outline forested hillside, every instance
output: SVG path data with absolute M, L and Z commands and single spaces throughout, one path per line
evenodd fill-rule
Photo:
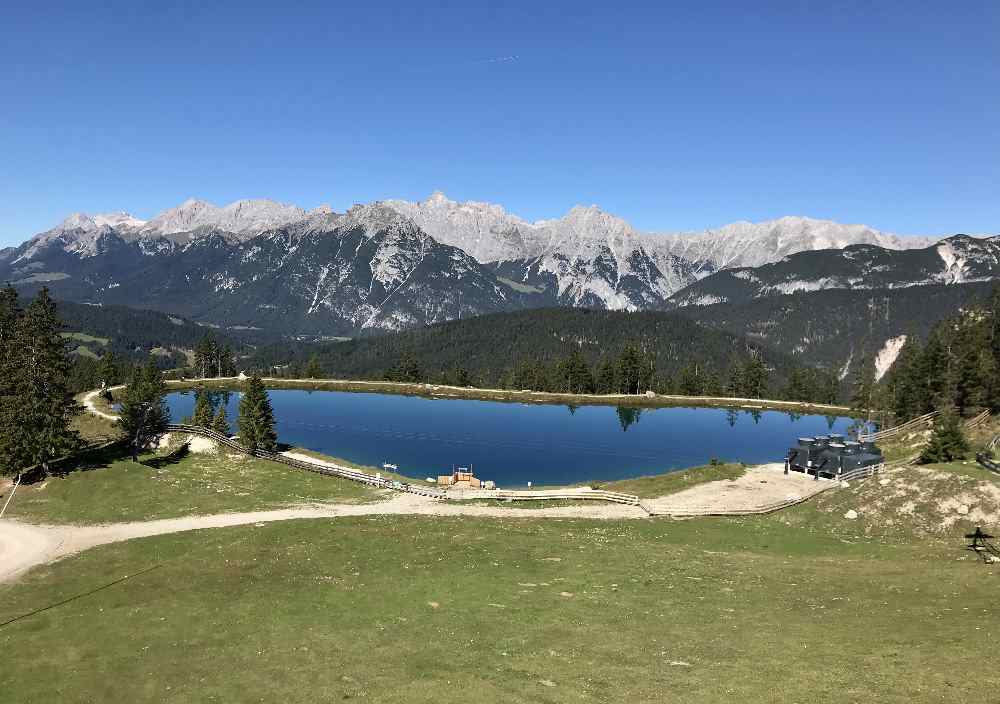
M 788 353 L 803 365 L 814 365 L 852 375 L 862 360 L 873 360 L 888 340 L 902 336 L 924 340 L 936 323 L 963 308 L 988 301 L 993 285 L 992 281 L 949 285 L 930 285 L 895 289 L 869 290 L 832 289 L 758 298 L 741 301 L 680 308 L 676 312 L 711 328 L 726 330 Z
M 190 320 L 153 311 L 135 309 L 122 306 L 99 306 L 59 301 L 56 307 L 63 325 L 62 334 L 73 361 L 72 379 L 74 390 L 98 387 L 101 381 L 116 383 L 126 379 L 132 366 L 144 364 L 151 359 L 162 369 L 178 369 L 197 366 L 199 347 L 215 344 L 220 352 L 224 347 L 226 359 L 247 354 L 255 345 L 275 341 L 279 337 L 262 331 L 248 330 L 217 330 L 194 323 Z M 235 363 L 231 361 L 226 368 L 232 368 Z
M 910 339 L 901 350 L 895 364 L 880 385 L 869 384 L 871 370 L 861 373 L 854 392 L 872 407 L 881 409 L 901 420 L 937 410 L 948 412 L 953 409 L 966 416 L 971 416 L 985 409 L 1000 410 L 1000 286 L 985 305 L 971 307 L 941 321 L 933 328 L 926 341 Z
M 445 323 L 396 334 L 337 343 L 265 346 L 252 357 L 255 365 L 290 377 L 321 375 L 346 378 L 379 378 L 553 391 L 640 392 L 731 393 L 761 396 L 770 391 L 781 396 L 796 365 L 790 356 L 726 331 L 706 329 L 686 317 L 671 313 L 627 313 L 598 310 L 554 308 L 486 316 Z M 836 384 L 809 369 L 796 374 L 803 400 L 832 400 Z

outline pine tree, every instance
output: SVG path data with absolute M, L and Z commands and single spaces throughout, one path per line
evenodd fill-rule
M 702 395 L 704 385 L 700 369 L 697 363 L 693 363 L 687 365 L 681 370 L 677 379 L 677 392 L 682 395 L 693 396 Z
M 211 425 L 211 429 L 223 435 L 229 436 L 230 432 L 229 423 L 227 417 L 225 404 L 220 404 L 219 408 L 212 421 Z
M 136 367 L 123 395 L 118 424 L 128 439 L 133 461 L 138 461 L 138 453 L 154 444 L 165 432 L 170 419 L 169 410 L 164 399 L 166 388 L 162 375 L 154 362 L 149 361 L 145 367 Z
M 22 448 L 18 438 L 23 431 L 17 417 L 18 401 L 19 397 L 16 372 L 20 356 L 16 342 L 17 325 L 21 312 L 18 306 L 18 297 L 16 291 L 9 284 L 0 291 L 0 474 L 9 474 L 26 465 L 23 455 L 18 454 Z
M 618 370 L 619 392 L 626 394 L 638 394 L 642 371 L 642 356 L 637 346 L 633 344 L 626 344 L 618 360 Z
M 873 401 L 875 390 L 875 366 L 868 358 L 863 358 L 857 369 L 852 385 L 851 407 L 856 413 L 868 415 L 869 419 L 873 408 Z
M 615 365 L 610 358 L 605 358 L 601 362 L 598 368 L 595 381 L 596 393 L 606 395 L 616 393 L 618 388 Z
M 559 362 L 557 366 L 557 375 L 559 379 L 559 391 L 570 393 L 592 393 L 594 389 L 594 380 L 589 367 L 580 350 L 574 350 L 569 356 Z
M 230 345 L 223 345 L 218 348 L 217 354 L 218 356 L 218 377 L 224 377 L 235 376 L 236 372 L 235 365 L 235 356 Z
M 104 353 L 101 358 L 98 369 L 98 375 L 102 388 L 106 388 L 112 386 L 117 383 L 118 377 L 118 370 L 115 358 L 112 352 L 109 351 Z
M 213 337 L 209 335 L 205 335 L 198 343 L 195 348 L 194 354 L 195 360 L 195 373 L 204 378 L 215 376 L 218 369 L 218 347 Z
M 415 357 L 408 353 L 404 353 L 401 357 L 399 363 L 385 374 L 385 379 L 388 381 L 412 383 L 420 383 L 423 379 L 422 373 L 418 362 Z
M 742 370 L 743 392 L 747 398 L 763 398 L 766 394 L 768 383 L 768 370 L 759 356 L 755 355 L 747 363 Z
M 916 339 L 911 336 L 902 347 L 892 368 L 887 381 L 893 414 L 897 422 L 903 422 L 927 412 L 923 409 L 927 406 L 926 391 L 920 376 L 920 366 L 922 358 L 922 350 Z
M 463 366 L 458 366 L 453 371 L 451 377 L 451 384 L 455 386 L 464 387 L 469 387 L 473 386 L 472 380 L 467 370 Z
M 252 452 L 258 450 L 273 451 L 277 450 L 277 437 L 274 426 L 273 410 L 266 390 L 260 377 L 255 374 L 247 381 L 240 404 L 238 424 L 241 444 Z
M 943 410 L 935 425 L 931 438 L 917 461 L 922 464 L 948 462 L 963 458 L 968 451 L 969 447 L 961 428 L 959 416 L 953 408 Z
M 205 389 L 201 388 L 195 391 L 195 405 L 192 420 L 192 425 L 208 428 L 212 428 L 214 410 L 210 394 Z
M 305 371 L 305 377 L 311 379 L 321 379 L 325 377 L 322 367 L 320 364 L 318 356 L 314 354 L 309 359 Z
M 47 290 L 43 287 L 18 319 L 13 342 L 15 362 L 12 379 L 16 404 L 16 419 L 22 429 L 16 444 L 20 446 L 21 461 L 29 465 L 40 465 L 43 472 L 48 473 L 50 461 L 79 447 L 80 437 L 70 426 L 75 416 L 82 410 L 73 397 L 71 382 L 72 367 L 61 332 L 62 324 L 57 315 L 56 307 Z

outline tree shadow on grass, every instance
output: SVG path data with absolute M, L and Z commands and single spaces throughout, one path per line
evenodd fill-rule
M 139 463 L 150 468 L 159 469 L 171 465 L 179 463 L 190 454 L 190 450 L 189 443 L 185 442 L 177 448 L 165 455 L 149 458 L 143 460 Z
M 40 466 L 32 467 L 23 471 L 22 483 L 28 485 L 44 480 L 49 477 L 64 477 L 72 473 L 105 468 L 128 455 L 126 442 L 123 440 L 104 447 L 99 447 L 82 450 L 74 454 L 54 460 L 50 463 L 48 475 Z

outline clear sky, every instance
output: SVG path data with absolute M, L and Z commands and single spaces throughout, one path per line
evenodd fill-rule
M 595 203 L 646 230 L 684 230 L 793 214 L 864 223 L 886 230 L 917 234 L 1000 232 L 1000 2 L 647 2 L 359 2 L 315 3 L 190 2 L 7 3 L 0 31 L 0 243 L 16 244 L 74 211 L 127 210 L 144 219 L 193 195 L 221 204 L 243 197 L 267 197 L 311 207 L 327 202 L 337 210 L 382 197 L 420 199 L 439 189 L 455 199 L 492 200 L 529 219 L 559 216 L 576 203 Z

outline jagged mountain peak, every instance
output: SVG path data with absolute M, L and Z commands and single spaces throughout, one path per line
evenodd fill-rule
M 118 212 L 101 213 L 92 215 L 81 212 L 73 213 L 61 222 L 53 231 L 65 231 L 78 229 L 85 231 L 94 231 L 106 227 L 126 229 L 136 229 L 144 225 L 145 221 L 136 218 L 126 211 L 116 211 Z
M 142 226 L 141 234 L 145 236 L 163 236 L 189 232 L 205 227 L 214 228 L 245 237 L 257 235 L 267 230 L 282 226 L 306 217 L 306 211 L 296 206 L 265 199 L 242 199 L 221 207 L 200 199 L 189 198 L 178 206 L 162 212 Z

